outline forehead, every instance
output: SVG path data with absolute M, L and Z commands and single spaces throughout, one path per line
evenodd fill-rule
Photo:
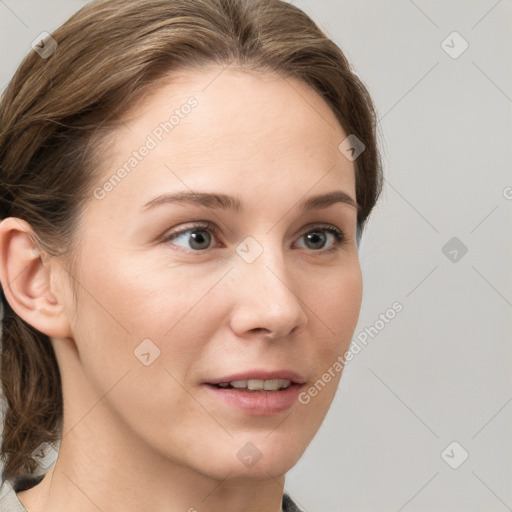
M 122 127 L 150 132 L 157 126 L 170 120 L 173 127 L 172 137 L 165 137 L 177 144 L 185 137 L 178 137 L 183 130 L 193 130 L 200 143 L 232 140 L 241 143 L 247 136 L 254 142 L 267 142 L 267 146 L 275 146 L 282 140 L 305 138 L 317 143 L 327 135 L 329 139 L 325 141 L 336 143 L 343 131 L 330 107 L 309 85 L 295 78 L 285 77 L 273 72 L 261 72 L 227 68 L 211 65 L 201 70 L 187 69 L 171 74 L 155 86 L 146 97 L 127 114 Z M 191 97 L 198 102 L 191 113 L 186 106 Z M 131 142 L 121 130 L 117 142 Z M 281 136 L 276 142 L 267 140 L 268 134 Z M 186 147 L 193 147 L 195 139 L 188 139 Z
M 325 101 L 306 84 L 297 79 L 266 73 L 211 66 L 200 71 L 192 69 L 170 75 L 151 91 L 140 104 L 128 112 L 121 125 L 111 136 L 102 174 L 101 186 L 120 169 L 126 169 L 108 193 L 107 199 L 116 196 L 119 201 L 139 199 L 139 203 L 152 191 L 161 189 L 213 188 L 246 192 L 286 186 L 289 193 L 303 195 L 321 178 L 326 185 L 341 186 L 348 192 L 354 190 L 354 165 L 340 153 L 338 146 L 347 137 L 335 116 Z

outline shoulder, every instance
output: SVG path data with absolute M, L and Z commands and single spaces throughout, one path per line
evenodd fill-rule
M 17 497 L 16 493 L 13 487 L 13 483 L 9 480 L 3 480 L 0 489 L 0 512 L 26 512 L 26 510 L 19 501 Z
M 21 475 L 12 480 L 3 480 L 0 487 L 0 512 L 27 512 L 25 508 L 19 500 L 16 493 L 29 489 L 41 481 L 44 475 Z
M 304 512 L 293 500 L 287 493 L 283 494 L 282 506 L 283 512 Z

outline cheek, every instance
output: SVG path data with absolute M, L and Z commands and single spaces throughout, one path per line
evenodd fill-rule
M 336 393 L 343 370 L 344 355 L 349 347 L 358 321 L 362 297 L 362 275 L 358 260 L 351 265 L 344 267 L 325 287 L 316 287 L 315 297 L 311 297 L 312 310 L 315 312 L 310 315 L 310 319 L 316 326 L 313 332 L 317 333 L 314 337 L 315 342 L 307 347 L 308 358 L 313 375 L 308 387 L 304 391 L 301 403 L 307 410 L 316 412 L 312 417 L 322 418 L 329 408 Z
M 209 321 L 201 321 L 200 299 L 212 285 L 190 286 L 190 278 L 173 270 L 171 282 L 169 269 L 156 273 L 150 267 L 115 258 L 95 258 L 91 255 L 91 263 L 82 274 L 77 320 L 73 330 L 80 355 L 80 369 L 87 383 L 107 407 L 107 414 L 113 413 L 131 428 L 156 442 L 157 432 L 167 432 L 162 439 L 179 438 L 184 424 L 192 425 L 193 419 L 204 415 L 204 411 L 192 401 L 186 390 L 188 375 L 201 354 L 203 341 L 208 338 Z M 176 411 L 180 411 L 179 421 L 172 421 Z
M 331 355 L 333 351 L 338 353 L 349 345 L 358 321 L 362 298 L 362 276 L 359 261 L 357 260 L 350 265 L 337 272 L 333 271 L 333 277 L 322 286 L 315 287 L 315 291 L 309 302 L 317 317 L 317 321 L 323 323 L 326 331 L 330 334 L 326 349 Z
M 83 255 L 81 278 L 87 293 L 83 293 L 85 304 L 83 310 L 103 323 L 107 328 L 110 324 L 121 333 L 134 339 L 143 339 L 151 335 L 161 338 L 171 329 L 187 309 L 191 308 L 200 298 L 199 291 L 187 281 L 186 274 L 159 261 L 158 264 L 136 254 L 132 255 L 122 249 L 108 253 Z
M 336 394 L 343 371 L 344 354 L 348 350 L 359 317 L 362 295 L 362 280 L 359 266 L 357 265 L 349 272 L 343 273 L 338 279 L 323 290 L 318 292 L 312 304 L 319 304 L 313 316 L 318 335 L 314 337 L 315 341 L 314 346 L 310 343 L 306 350 L 309 355 L 309 366 L 312 371 L 312 378 L 300 394 L 298 406 L 301 410 L 304 425 L 308 425 L 311 438 L 318 429 L 331 405 Z
M 141 258 L 118 254 L 110 255 L 104 253 L 84 255 L 84 261 L 90 261 L 89 265 L 84 266 L 80 282 L 87 293 L 82 290 L 78 314 L 78 322 L 75 326 L 76 342 L 83 351 L 83 360 L 89 370 L 98 376 L 114 373 L 112 366 L 139 369 L 144 367 L 143 362 L 156 361 L 150 365 L 165 367 L 181 382 L 185 379 L 187 370 L 192 367 L 203 349 L 202 344 L 211 337 L 211 331 L 215 326 L 215 315 L 220 306 L 209 302 L 208 292 L 219 278 L 214 275 L 198 276 L 179 268 L 175 268 L 160 261 L 152 263 Z M 153 374 L 147 371 L 144 382 L 152 382 Z

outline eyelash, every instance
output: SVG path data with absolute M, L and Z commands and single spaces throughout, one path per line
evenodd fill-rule
M 311 250 L 314 254 L 329 253 L 336 250 L 339 250 L 341 245 L 345 242 L 345 236 L 343 232 L 332 226 L 327 226 L 317 225 L 302 232 L 299 237 L 300 238 L 309 233 L 314 232 L 319 232 L 319 231 L 331 233 L 335 238 L 335 243 L 332 248 L 325 250 L 321 249 L 317 250 Z M 169 242 L 173 239 L 187 232 L 199 230 L 209 231 L 213 234 L 215 238 L 218 238 L 220 234 L 220 230 L 215 225 L 208 222 L 191 225 L 177 232 L 172 233 L 165 237 L 164 242 Z M 209 249 L 193 251 L 193 250 L 182 249 L 186 252 L 196 253 L 200 254 L 205 252 Z

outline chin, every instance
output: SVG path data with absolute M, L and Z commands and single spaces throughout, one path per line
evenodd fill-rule
M 283 476 L 296 464 L 306 449 L 308 442 L 304 440 L 299 440 L 283 432 L 275 435 L 267 432 L 258 432 L 236 437 L 222 446 L 216 446 L 205 450 L 209 455 L 209 462 L 213 462 L 206 469 L 203 462 L 203 473 L 217 480 L 239 481 L 258 480 L 268 480 Z
M 261 459 L 252 465 L 247 466 L 237 461 L 226 461 L 213 468 L 209 468 L 204 474 L 213 479 L 218 481 L 235 482 L 244 482 L 255 481 L 274 480 L 283 476 L 292 468 L 300 457 L 294 457 L 287 460 L 280 460 L 274 457 L 273 458 Z

